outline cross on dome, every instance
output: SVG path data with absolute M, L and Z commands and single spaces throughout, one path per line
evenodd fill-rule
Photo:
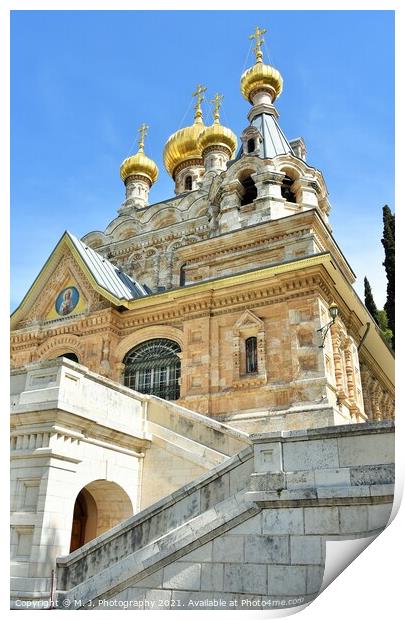
M 204 99 L 204 94 L 207 89 L 207 88 L 200 84 L 196 86 L 196 91 L 191 95 L 196 98 L 196 103 L 194 107 L 195 111 L 194 120 L 197 122 L 202 122 L 202 115 L 201 104 Z
M 139 150 L 141 152 L 145 151 L 144 150 L 144 141 L 149 129 L 148 125 L 144 123 L 141 123 L 143 124 L 139 127 L 138 132 L 140 135 L 138 142 Z
M 214 118 L 214 122 L 219 122 L 219 116 L 220 118 L 219 111 L 221 106 L 224 98 L 224 96 L 218 93 L 217 92 L 215 96 L 214 97 L 210 102 L 214 105 L 213 114 Z
M 249 40 L 255 39 L 256 41 L 255 46 L 256 62 L 262 62 L 263 60 L 263 53 L 261 49 L 261 48 L 264 43 L 264 39 L 260 37 L 268 31 L 264 28 L 260 30 L 259 26 L 256 26 L 256 30 L 253 34 L 249 35 Z

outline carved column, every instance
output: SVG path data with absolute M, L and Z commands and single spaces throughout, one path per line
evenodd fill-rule
M 110 352 L 110 342 L 106 337 L 103 341 L 101 357 L 99 373 L 105 376 L 109 377 L 111 373 L 111 368 L 109 360 Z
M 240 377 L 240 340 L 239 335 L 234 335 L 233 340 L 233 349 L 232 353 L 233 361 L 233 375 L 234 381 L 238 380 Z
M 295 181 L 292 188 L 296 195 L 297 203 L 300 203 L 303 207 L 313 208 L 318 206 L 318 198 L 316 190 L 316 183 L 304 178 L 300 178 Z
M 347 387 L 349 398 L 353 401 L 354 405 L 356 403 L 355 384 L 354 376 L 353 363 L 351 349 L 351 342 L 350 338 L 346 338 L 343 344 L 343 351 L 345 358 L 346 373 L 347 383 Z
M 261 331 L 257 333 L 257 348 L 258 370 L 258 374 L 265 376 L 266 374 L 265 346 L 265 331 Z
M 361 378 L 363 395 L 364 409 L 366 414 L 368 418 L 372 419 L 373 415 L 371 403 L 370 392 L 370 386 L 372 379 L 370 372 L 367 367 L 363 364 L 361 364 Z
M 219 233 L 217 233 L 219 224 L 218 218 L 219 212 L 219 207 L 216 205 L 212 204 L 209 208 L 209 236 L 210 238 L 215 236 Z
M 334 364 L 335 372 L 335 376 L 337 395 L 341 397 L 345 397 L 343 376 L 343 372 L 341 354 L 340 347 L 341 349 L 341 339 L 336 325 L 332 325 L 331 331 L 332 333 L 332 344 Z
M 371 390 L 371 403 L 373 415 L 373 419 L 378 421 L 382 420 L 381 403 L 381 398 L 382 394 L 381 387 L 377 380 L 375 378 L 372 383 Z
M 241 183 L 237 180 L 232 182 L 224 188 L 221 201 L 220 224 L 220 232 L 225 232 L 241 228 L 240 225 L 239 211 L 243 189 Z
M 284 177 L 284 173 L 280 173 L 272 171 L 267 171 L 265 170 L 260 173 L 252 174 L 252 178 L 256 184 L 257 192 L 257 197 L 256 201 L 262 199 L 274 199 L 282 201 L 281 187 Z
M 159 285 L 160 260 L 160 254 L 161 253 L 157 252 L 156 253 L 152 258 L 152 262 L 153 268 L 152 266 L 153 274 L 153 282 L 156 289 Z

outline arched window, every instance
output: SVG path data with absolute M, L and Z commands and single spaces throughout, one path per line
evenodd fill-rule
M 257 337 L 250 337 L 245 340 L 246 354 L 246 373 L 255 373 L 258 371 L 257 356 Z
M 185 179 L 185 190 L 192 190 L 192 178 L 189 174 Z
M 186 279 L 185 266 L 187 265 L 183 264 L 180 268 L 180 274 L 179 285 L 181 286 L 185 286 Z
M 255 150 L 255 140 L 252 138 L 250 138 L 247 142 L 247 152 L 250 153 L 254 152 Z
M 124 359 L 125 370 L 124 375 L 124 384 L 130 388 L 145 394 L 152 394 L 167 400 L 177 400 L 180 395 L 179 381 L 181 372 L 181 363 L 178 354 L 181 350 L 179 345 L 172 340 L 156 338 L 142 343 L 127 353 Z
M 255 198 L 257 198 L 257 189 L 253 180 L 251 176 L 248 176 L 245 180 L 241 182 L 243 187 L 244 191 L 241 202 L 241 206 L 247 205 L 252 203 Z
M 67 352 L 57 357 L 59 358 L 56 359 L 66 358 L 77 363 L 79 363 L 79 360 L 76 354 L 71 352 Z
M 281 193 L 282 197 L 286 199 L 287 201 L 292 203 L 296 203 L 296 198 L 294 193 L 291 188 L 291 187 L 294 182 L 294 180 L 287 175 L 285 175 L 281 187 Z

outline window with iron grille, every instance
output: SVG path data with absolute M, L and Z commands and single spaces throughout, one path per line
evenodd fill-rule
M 126 354 L 124 361 L 125 368 L 124 377 L 124 384 L 130 388 L 145 394 L 151 394 L 167 400 L 177 400 L 180 396 L 180 390 L 179 381 L 181 373 L 181 363 L 178 355 L 181 351 L 180 346 L 175 342 L 168 339 L 152 339 L 137 346 Z
M 257 356 L 257 337 L 250 337 L 245 340 L 246 352 L 246 373 L 254 373 L 258 371 Z

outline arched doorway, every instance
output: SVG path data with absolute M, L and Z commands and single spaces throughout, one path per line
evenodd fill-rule
M 82 490 L 77 497 L 75 503 L 73 517 L 70 552 L 74 551 L 80 547 L 85 543 L 85 537 L 87 521 L 87 503 Z
M 177 400 L 180 396 L 180 390 L 179 381 L 181 373 L 181 364 L 179 354 L 181 350 L 179 344 L 169 339 L 155 338 L 140 344 L 127 353 L 124 359 L 125 370 L 124 375 L 124 384 L 130 388 L 145 394 L 152 394 L 167 400 Z
M 72 524 L 70 547 L 70 552 L 74 551 L 124 520 L 133 515 L 133 507 L 130 499 L 126 492 L 118 484 L 105 480 L 96 480 L 83 487 L 76 498 L 74 506 Z

